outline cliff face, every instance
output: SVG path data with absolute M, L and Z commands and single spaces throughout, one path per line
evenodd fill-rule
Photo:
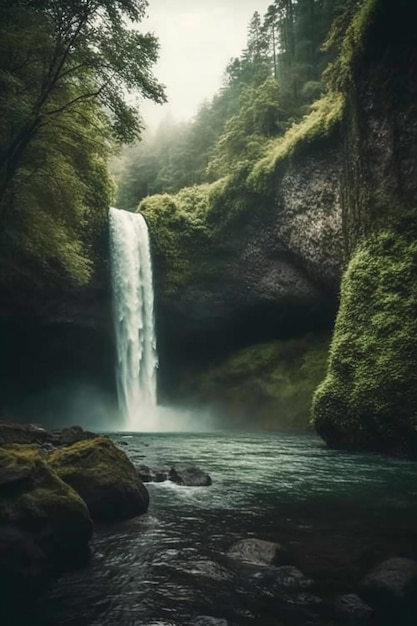
M 417 342 L 417 184 L 417 38 L 414 26 L 417 16 L 417 7 L 414 3 L 386 1 L 375 2 L 357 54 L 352 65 L 349 85 L 343 160 L 342 199 L 343 229 L 350 262 L 342 284 L 341 303 L 331 348 L 327 376 L 316 392 L 313 408 L 317 431 L 331 445 L 382 450 L 417 455 L 417 365 L 414 346 Z
M 103 425 L 102 419 L 106 410 L 115 404 L 114 356 L 113 332 L 109 292 L 106 288 L 62 289 L 30 288 L 26 285 L 24 289 L 1 289 L 0 322 L 0 419 L 39 422 L 53 426 L 77 423 Z
M 157 255 L 155 274 L 158 341 L 161 354 L 162 386 L 167 381 L 164 377 L 179 365 L 192 362 L 205 363 L 242 346 L 331 326 L 335 313 L 338 288 L 344 262 L 342 239 L 340 194 L 341 160 L 337 138 L 332 138 L 301 154 L 292 162 L 288 161 L 277 173 L 274 194 L 269 203 L 245 212 L 231 223 L 221 237 L 214 236 L 194 263 L 195 274 L 174 289 L 164 290 L 164 274 L 170 271 L 170 265 L 160 268 Z M 148 220 L 153 244 L 158 237 L 158 229 Z M 210 271 L 199 272 L 203 263 Z

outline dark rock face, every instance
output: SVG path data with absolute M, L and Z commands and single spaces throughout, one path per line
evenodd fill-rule
M 417 199 L 417 64 L 416 51 L 417 39 L 414 25 L 417 18 L 417 5 L 407 0 L 382 0 L 378 5 L 353 68 L 353 84 L 348 103 L 348 115 L 344 148 L 344 162 L 342 190 L 342 199 L 344 230 L 349 253 L 354 249 L 360 237 L 384 225 L 388 217 L 398 209 L 415 207 Z
M 84 289 L 80 290 L 32 290 L 27 287 L 8 292 L 0 287 L 0 340 L 2 347 L 0 355 L 0 418 L 10 421 L 39 421 L 50 426 L 62 426 L 74 423 L 97 424 L 103 407 L 108 404 L 115 405 L 116 399 L 114 368 L 115 358 L 110 296 L 107 290 Z
M 203 363 L 239 347 L 332 326 L 336 308 L 337 292 L 344 263 L 340 193 L 341 164 L 338 138 L 333 138 L 310 154 L 299 155 L 293 164 L 286 163 L 286 167 L 277 177 L 275 199 L 271 198 L 269 206 L 241 216 L 222 239 L 207 251 L 208 262 L 212 261 L 216 268 L 210 277 L 198 277 L 171 294 L 159 293 L 156 274 L 156 315 L 158 342 L 161 359 L 162 387 L 169 386 L 169 376 L 179 365 L 198 362 Z
M 417 412 L 416 369 L 410 349 L 417 341 L 415 294 L 417 211 L 417 39 L 413 25 L 417 18 L 417 4 L 405 1 L 383 0 L 376 3 L 353 64 L 348 96 L 343 160 L 342 199 L 343 227 L 347 251 L 351 259 L 342 284 L 341 304 L 335 327 L 327 377 L 316 393 L 313 403 L 313 414 L 318 432 L 329 446 L 375 450 L 401 455 L 417 456 L 416 418 Z

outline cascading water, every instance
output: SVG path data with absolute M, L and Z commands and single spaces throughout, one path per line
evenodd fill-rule
M 119 407 L 124 417 L 124 427 L 131 431 L 144 430 L 152 422 L 156 411 L 156 377 L 157 357 L 154 324 L 152 271 L 148 231 L 146 223 L 141 214 L 111 208 L 109 214 L 114 318 L 116 338 L 117 358 L 117 366 L 116 370 Z

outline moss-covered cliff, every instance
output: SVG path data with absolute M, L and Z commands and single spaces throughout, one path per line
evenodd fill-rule
M 417 17 L 417 8 L 412 2 L 384 0 L 365 3 L 360 15 L 361 22 L 356 21 L 347 33 L 344 44 L 344 72 L 338 86 L 345 91 L 347 102 L 343 161 L 342 204 L 344 236 L 350 262 L 343 280 L 340 308 L 335 328 L 326 378 L 317 390 L 312 410 L 318 431 L 330 445 L 361 447 L 416 455 L 416 419 L 417 411 L 415 346 L 417 342 L 416 260 L 417 222 L 417 38 L 413 24 Z M 356 46 L 346 55 L 353 41 Z
M 269 398 L 261 397 L 266 407 L 277 393 L 282 400 L 286 395 L 266 365 L 263 374 L 254 368 L 271 350 L 260 346 L 227 358 L 227 354 L 254 343 L 297 335 L 331 324 L 332 311 L 336 308 L 340 277 L 347 265 L 326 377 L 316 394 L 312 412 L 318 431 L 329 444 L 356 446 L 413 453 L 415 449 L 416 381 L 412 346 L 417 343 L 415 276 L 417 204 L 417 64 L 416 5 L 406 0 L 363 0 L 346 31 L 334 26 L 329 42 L 339 41 L 339 54 L 327 70 L 327 93 L 303 120 L 293 125 L 284 136 L 266 141 L 261 155 L 237 166 L 231 175 L 213 184 L 184 190 L 177 195 L 145 199 L 140 208 L 148 219 L 156 262 L 157 311 L 163 357 L 168 362 L 213 359 L 217 364 L 200 379 L 202 396 L 216 396 L 225 406 L 238 408 L 241 396 L 248 401 L 245 386 L 257 397 L 259 379 Z M 286 355 L 281 352 L 281 364 L 285 369 Z M 217 363 L 224 349 L 223 366 Z

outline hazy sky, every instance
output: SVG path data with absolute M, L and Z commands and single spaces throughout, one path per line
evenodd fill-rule
M 155 73 L 160 82 L 166 85 L 169 104 L 162 107 L 145 102 L 142 108 L 142 114 L 147 124 L 155 125 L 169 114 L 179 121 L 191 118 L 196 112 L 200 103 L 213 96 L 220 86 L 223 72 L 230 58 L 239 56 L 246 43 L 248 21 L 256 10 L 263 16 L 272 0 L 149 0 L 148 17 L 142 22 L 141 30 L 151 31 L 158 36 L 161 45 L 159 62 L 155 68 Z

